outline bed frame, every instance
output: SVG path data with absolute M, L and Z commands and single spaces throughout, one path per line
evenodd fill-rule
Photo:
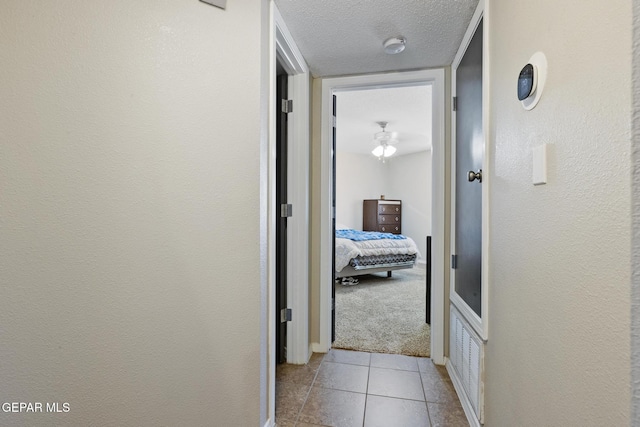
M 414 268 L 415 261 L 405 261 L 407 262 L 402 262 L 387 264 L 380 264 L 368 266 L 361 266 L 355 267 L 348 265 L 339 272 L 335 272 L 335 277 L 338 278 L 361 275 L 383 272 L 387 272 L 387 277 L 392 277 L 392 271 L 394 270 Z

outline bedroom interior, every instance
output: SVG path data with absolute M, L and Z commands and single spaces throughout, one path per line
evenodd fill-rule
M 425 322 L 426 260 L 426 236 L 430 235 L 431 217 L 431 122 L 431 86 L 412 86 L 340 92 L 337 99 L 336 145 L 336 319 L 334 348 L 429 357 L 430 326 Z

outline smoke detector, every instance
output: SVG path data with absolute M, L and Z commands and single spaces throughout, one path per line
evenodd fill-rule
M 392 37 L 384 41 L 383 44 L 385 53 L 390 54 L 396 54 L 401 52 L 405 49 L 407 40 L 402 35 L 397 37 Z

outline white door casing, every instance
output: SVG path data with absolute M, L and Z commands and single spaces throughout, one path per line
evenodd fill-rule
M 292 318 L 287 327 L 287 363 L 298 364 L 305 364 L 310 357 L 309 350 L 308 328 L 309 320 L 308 312 L 309 286 L 309 235 L 310 221 L 309 217 L 310 189 L 309 164 L 310 148 L 309 144 L 310 106 L 309 69 L 274 4 L 276 16 L 276 51 L 280 62 L 289 75 L 288 86 L 288 98 L 293 101 L 293 112 L 289 113 L 288 128 L 289 141 L 288 156 L 288 201 L 293 207 L 292 217 L 288 219 L 287 252 L 287 275 L 288 279 L 287 294 L 288 307 L 292 309 Z
M 267 419 L 266 425 L 275 425 L 275 306 L 275 266 L 276 256 L 275 245 L 276 145 L 276 101 L 276 63 L 279 61 L 289 76 L 288 87 L 288 94 L 294 105 L 294 112 L 290 114 L 288 124 L 289 145 L 288 160 L 288 200 L 293 206 L 293 215 L 288 222 L 287 246 L 292 249 L 287 254 L 287 275 L 290 281 L 287 291 L 288 306 L 292 309 L 292 321 L 288 324 L 287 343 L 287 359 L 289 363 L 303 364 L 308 361 L 309 353 L 308 323 L 309 319 L 308 306 L 309 297 L 308 293 L 309 214 L 309 140 L 310 118 L 309 114 L 310 94 L 309 85 L 310 77 L 308 68 L 287 27 L 274 2 L 270 1 L 270 42 L 269 46 L 270 64 L 269 76 L 270 82 L 268 162 L 266 166 L 268 170 L 267 195 L 268 223 L 267 231 L 268 263 L 266 270 L 267 278 L 267 316 L 268 322 L 266 339 L 268 352 L 260 363 L 267 363 L 267 379 L 268 399 L 266 403 Z
M 470 425 L 480 427 L 484 421 L 484 369 L 485 345 L 488 339 L 489 329 L 488 315 L 489 251 L 489 197 L 490 173 L 489 150 L 490 137 L 488 132 L 489 114 L 489 63 L 488 56 L 489 25 L 487 10 L 484 0 L 480 0 L 452 65 L 452 96 L 457 96 L 457 71 L 479 25 L 482 23 L 482 35 L 481 39 L 482 61 L 481 103 L 482 147 L 467 141 L 459 141 L 479 148 L 475 152 L 481 155 L 482 184 L 481 206 L 472 208 L 481 215 L 480 226 L 481 241 L 480 282 L 481 297 L 479 309 L 480 317 L 455 290 L 456 278 L 456 269 L 450 269 L 450 319 L 451 323 L 449 344 L 451 359 L 447 361 L 447 368 Z M 456 254 L 456 179 L 466 179 L 467 170 L 456 171 L 456 148 L 458 143 L 456 127 L 457 113 L 452 113 L 451 196 L 451 253 Z M 466 182 L 461 185 L 479 185 L 475 182 Z M 458 100 L 458 104 L 466 101 Z
M 483 59 L 482 72 L 483 76 L 482 85 L 482 100 L 483 146 L 481 150 L 482 158 L 482 205 L 478 214 L 482 215 L 481 224 L 481 238 L 482 242 L 481 251 L 481 307 L 482 317 L 478 316 L 463 300 L 455 291 L 455 269 L 450 269 L 450 298 L 465 319 L 481 338 L 486 341 L 488 337 L 488 270 L 488 249 L 489 245 L 488 218 L 490 176 L 488 148 L 489 147 L 488 122 L 488 73 L 489 61 L 486 53 L 488 36 L 488 28 L 485 10 L 484 0 L 480 1 L 452 65 L 452 96 L 456 97 L 456 71 L 473 36 L 478 25 L 483 21 Z M 451 253 L 456 254 L 456 232 L 455 228 L 456 200 L 455 195 L 456 179 L 462 176 L 462 172 L 466 175 L 465 171 L 456 171 L 456 114 L 453 113 L 451 123 L 452 142 L 451 165 Z M 468 185 L 477 185 L 475 182 Z
M 443 68 L 429 70 L 330 78 L 322 80 L 321 145 L 321 179 L 320 236 L 320 326 L 319 343 L 312 343 L 312 347 L 315 352 L 327 352 L 331 346 L 331 321 L 332 251 L 331 203 L 332 197 L 331 141 L 332 133 L 332 95 L 340 91 L 399 86 L 432 85 L 432 156 L 432 238 L 434 259 L 432 277 L 432 308 L 431 357 L 436 364 L 445 364 L 444 334 L 445 328 L 445 296 L 444 269 L 449 266 L 445 259 L 445 161 L 445 72 Z

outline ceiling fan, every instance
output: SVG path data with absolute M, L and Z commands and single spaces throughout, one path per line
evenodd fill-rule
M 374 142 L 376 146 L 372 151 L 372 154 L 382 160 L 393 155 L 397 150 L 394 145 L 398 143 L 398 132 L 390 132 L 386 131 L 386 127 L 389 123 L 385 121 L 377 121 L 376 123 L 380 126 L 382 130 L 374 134 Z

